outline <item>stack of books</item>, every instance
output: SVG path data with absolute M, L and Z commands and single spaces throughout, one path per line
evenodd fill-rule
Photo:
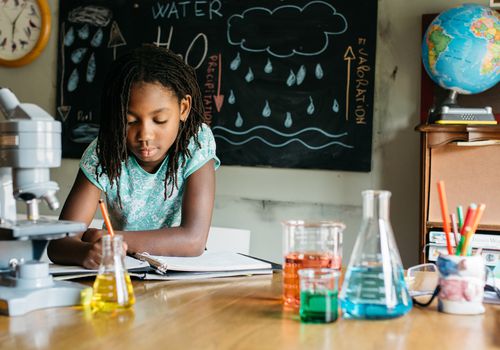
M 472 238 L 471 246 L 473 255 L 478 249 L 482 248 L 481 254 L 484 258 L 486 265 L 495 267 L 498 262 L 500 262 L 500 235 L 483 233 L 476 233 Z M 445 235 L 443 231 L 430 231 L 428 234 L 428 261 L 436 261 L 439 254 L 447 254 L 446 239 Z M 456 246 L 453 233 L 451 236 L 452 246 Z

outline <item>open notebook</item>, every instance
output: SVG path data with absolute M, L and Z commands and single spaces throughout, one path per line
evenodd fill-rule
M 214 252 L 206 251 L 198 257 L 174 257 L 156 256 L 145 253 L 136 253 L 135 257 L 150 264 L 157 272 L 162 273 L 169 271 L 213 272 L 245 270 L 272 269 L 271 264 L 236 253 L 230 252 Z
M 166 280 L 197 279 L 261 274 L 272 274 L 272 264 L 233 252 L 214 252 L 206 251 L 198 257 L 176 257 L 156 256 L 145 253 L 136 254 L 135 258 L 128 256 L 125 259 L 125 264 L 131 276 L 143 279 L 152 280 Z M 50 273 L 54 275 L 56 279 L 67 279 L 95 275 L 98 270 L 88 270 L 82 267 L 76 266 L 66 266 L 51 264 L 49 265 Z

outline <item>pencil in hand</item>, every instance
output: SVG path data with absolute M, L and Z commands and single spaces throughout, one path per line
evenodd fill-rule
M 101 211 L 105 224 L 106 227 L 110 236 L 113 237 L 114 235 L 114 231 L 111 224 L 109 217 L 104 201 L 101 199 L 99 199 L 99 204 Z

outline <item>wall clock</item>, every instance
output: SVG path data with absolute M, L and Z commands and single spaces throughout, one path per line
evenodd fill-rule
M 46 45 L 49 37 L 51 24 L 50 10 L 48 5 L 47 0 L 0 0 L 0 65 L 15 67 L 21 66 L 32 62 L 42 51 Z

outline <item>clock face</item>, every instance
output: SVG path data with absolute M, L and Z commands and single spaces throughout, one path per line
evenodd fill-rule
M 47 32 L 47 28 L 50 24 L 47 23 L 48 13 L 46 4 L 36 0 L 0 0 L 0 59 L 3 63 L 8 64 L 8 62 L 25 64 L 27 60 L 24 58 L 27 56 L 38 55 L 43 47 L 46 43 Z M 45 42 L 41 43 L 42 36 Z

